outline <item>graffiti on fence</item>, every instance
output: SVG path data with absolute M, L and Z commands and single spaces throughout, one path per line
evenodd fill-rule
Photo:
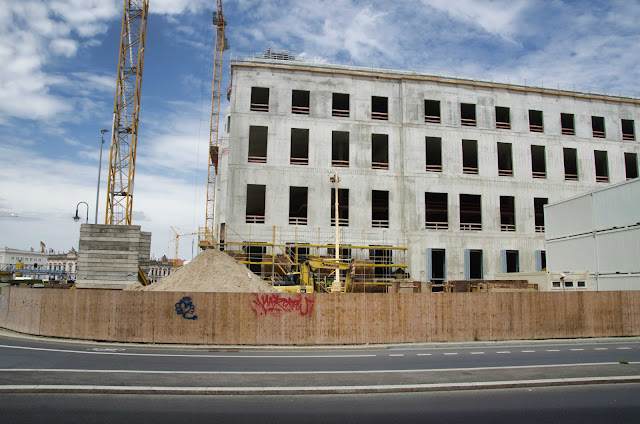
M 175 309 L 176 313 L 184 318 L 189 320 L 193 320 L 197 319 L 197 315 L 194 315 L 195 309 L 195 305 L 193 305 L 191 298 L 184 296 L 180 301 L 175 304 Z
M 283 296 L 279 294 L 259 294 L 255 293 L 250 299 L 249 305 L 253 312 L 258 316 L 265 316 L 271 314 L 279 315 L 285 313 L 297 312 L 302 316 L 306 316 L 312 313 L 315 301 L 309 297 L 304 295 L 295 295 Z

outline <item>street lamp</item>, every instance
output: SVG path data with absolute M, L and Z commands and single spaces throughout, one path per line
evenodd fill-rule
M 89 208 L 88 204 L 85 202 L 79 202 L 76 207 L 76 210 L 75 215 L 73 218 L 75 222 L 77 222 L 81 219 L 79 215 L 78 214 L 78 209 L 80 204 L 85 204 L 87 208 L 86 224 L 87 223 L 88 225 L 88 220 Z
M 102 155 L 103 149 L 103 145 L 105 141 L 104 138 L 104 134 L 110 131 L 107 129 L 102 129 L 101 132 L 101 142 L 100 149 L 99 168 L 98 176 L 97 195 L 96 199 L 95 218 L 95 224 L 97 224 L 98 217 L 99 199 L 100 184 L 101 172 Z

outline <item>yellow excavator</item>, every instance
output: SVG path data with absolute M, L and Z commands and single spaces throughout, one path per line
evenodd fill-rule
M 297 293 L 330 292 L 336 271 L 347 270 L 341 290 L 343 292 L 348 292 L 353 290 L 353 280 L 350 272 L 352 265 L 351 261 L 338 260 L 331 258 L 310 257 L 300 264 L 300 271 L 289 273 L 285 275 L 283 281 L 275 281 L 272 286 L 280 292 Z

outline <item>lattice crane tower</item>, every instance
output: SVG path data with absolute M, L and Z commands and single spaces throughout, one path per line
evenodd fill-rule
M 225 35 L 226 20 L 224 18 L 222 7 L 222 0 L 217 0 L 217 11 L 213 15 L 213 24 L 216 28 L 216 35 L 214 57 L 211 111 L 207 187 L 206 216 L 205 221 L 204 234 L 200 238 L 200 247 L 204 249 L 215 246 L 216 242 L 214 212 L 215 206 L 216 183 L 218 168 L 219 138 L 219 126 L 221 87 L 223 60 L 223 52 L 229 48 Z
M 116 92 L 115 98 L 108 184 L 105 220 L 105 224 L 131 225 L 136 152 L 140 103 L 141 84 L 143 69 L 148 11 L 148 0 L 124 0 Z

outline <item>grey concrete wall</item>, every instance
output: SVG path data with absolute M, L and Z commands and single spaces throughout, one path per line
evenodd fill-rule
M 288 224 L 289 186 L 308 187 L 308 227 L 298 227 L 305 231 L 320 230 L 330 233 L 330 177 L 336 169 L 342 177 L 340 188 L 349 188 L 349 228 L 343 230 L 349 242 L 361 241 L 363 231 L 371 244 L 409 237 L 409 264 L 412 278 L 427 279 L 427 248 L 446 248 L 447 279 L 464 279 L 464 248 L 483 249 L 484 277 L 490 279 L 501 270 L 500 251 L 507 249 L 520 251 L 520 271 L 535 271 L 535 250 L 545 250 L 544 234 L 535 233 L 533 198 L 541 197 L 553 202 L 604 186 L 595 182 L 594 150 L 607 150 L 610 184 L 625 180 L 624 152 L 640 153 L 639 142 L 622 141 L 620 119 L 631 119 L 640 124 L 640 108 L 637 104 L 581 98 L 575 96 L 509 89 L 497 86 L 484 87 L 400 78 L 318 72 L 311 66 L 306 71 L 232 66 L 233 84 L 228 115 L 231 119 L 228 137 L 222 145 L 216 217 L 240 236 L 258 241 L 269 241 L 272 225 L 284 231 L 293 227 Z M 425 229 L 424 192 L 448 193 L 449 230 Z M 482 195 L 482 232 L 459 231 L 459 194 Z M 265 225 L 245 224 L 246 184 L 266 184 Z M 267 164 L 247 163 L 249 129 L 251 125 L 268 126 Z M 291 128 L 309 128 L 309 166 L 289 166 Z M 390 228 L 381 229 L 371 227 L 371 190 L 389 190 Z M 350 168 L 331 168 L 331 131 L 347 131 L 350 135 Z M 389 134 L 389 170 L 371 170 L 371 133 Z M 442 137 L 443 173 L 425 172 L 425 136 Z M 462 175 L 462 139 L 478 140 L 479 175 Z M 514 234 L 500 231 L 499 196 L 515 196 L 516 230 Z M 497 176 L 497 142 L 512 142 L 513 177 Z M 531 178 L 530 145 L 545 146 L 547 178 L 542 180 Z M 580 181 L 564 182 L 563 147 L 577 148 Z M 291 93 L 293 89 L 310 90 L 310 116 L 291 114 Z M 269 112 L 252 112 L 249 108 L 252 86 L 270 88 Z M 349 93 L 351 117 L 331 117 L 331 93 Z M 388 97 L 389 121 L 371 120 L 371 95 Z M 434 124 L 424 123 L 424 99 L 440 100 L 442 123 Z M 476 104 L 477 127 L 461 127 L 459 106 L 462 102 Z M 510 107 L 511 130 L 495 129 L 495 106 Z M 529 132 L 528 109 L 543 110 L 544 133 Z M 561 135 L 560 113 L 574 113 L 576 136 Z M 605 117 L 606 139 L 592 138 L 591 116 Z M 261 226 L 266 239 L 258 240 Z
M 138 267 L 146 264 L 148 273 L 151 233 L 142 233 L 139 226 L 81 224 L 76 285 L 79 288 L 96 288 L 123 289 L 137 282 Z

